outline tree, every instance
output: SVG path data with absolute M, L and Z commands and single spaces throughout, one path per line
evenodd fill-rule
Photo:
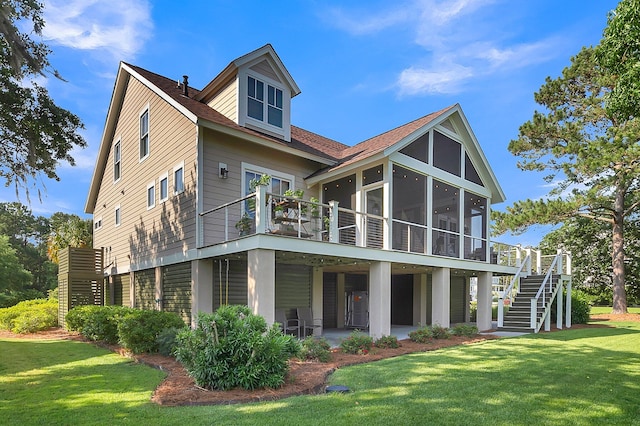
M 90 219 L 84 220 L 76 215 L 72 215 L 61 213 L 56 213 L 50 217 L 51 225 L 51 231 L 47 240 L 47 255 L 52 262 L 58 264 L 58 254 L 60 250 L 70 246 L 73 247 L 79 247 L 92 246 L 92 222 Z
M 609 13 L 607 26 L 604 31 L 597 53 L 600 64 L 610 73 L 615 76 L 615 83 L 607 101 L 607 111 L 612 115 L 622 120 L 634 119 L 640 110 L 640 0 L 621 0 L 615 10 Z
M 0 291 L 21 289 L 29 284 L 31 280 L 31 276 L 30 272 L 26 271 L 20 263 L 15 250 L 10 244 L 7 236 L 0 235 Z
M 638 210 L 640 203 L 640 123 L 635 119 L 623 119 L 607 110 L 607 95 L 612 91 L 616 81 L 616 77 L 599 65 L 594 48 L 583 48 L 571 61 L 571 65 L 564 69 L 561 76 L 555 79 L 547 78 L 544 84 L 534 96 L 537 103 L 545 108 L 544 112 L 535 111 L 532 119 L 520 126 L 518 139 L 510 141 L 508 150 L 521 158 L 517 165 L 520 169 L 546 172 L 547 181 L 557 183 L 549 199 L 518 201 L 504 212 L 494 212 L 494 232 L 500 233 L 510 230 L 518 232 L 538 223 L 556 224 L 574 217 L 583 217 L 607 223 L 610 227 L 612 268 L 613 313 L 626 313 L 624 225 Z
M 77 116 L 55 104 L 44 87 L 39 86 L 33 79 L 36 75 L 46 76 L 45 72 L 60 78 L 57 72 L 51 68 L 47 58 L 50 51 L 45 44 L 32 40 L 27 33 L 21 33 L 16 24 L 30 26 L 34 35 L 41 36 L 44 23 L 42 16 L 42 4 L 36 0 L 3 0 L 0 7 L 0 177 L 4 179 L 6 186 L 15 185 L 17 196 L 20 188 L 24 188 L 28 199 L 30 184 L 36 185 L 37 178 L 42 174 L 51 179 L 60 180 L 55 170 L 60 161 L 66 161 L 72 165 L 76 164 L 70 153 L 74 147 L 85 147 L 87 142 L 77 133 L 83 126 Z
M 582 217 L 576 217 L 564 222 L 561 227 L 545 235 L 540 244 L 540 249 L 544 252 L 555 251 L 557 247 L 562 247 L 572 253 L 572 279 L 573 285 L 591 296 L 592 300 L 599 304 L 612 304 L 612 270 L 611 257 L 612 241 L 609 237 L 611 230 L 607 223 Z M 634 260 L 640 258 L 640 228 L 635 222 L 627 222 L 625 229 L 625 265 L 626 291 L 629 302 L 640 303 L 640 265 Z

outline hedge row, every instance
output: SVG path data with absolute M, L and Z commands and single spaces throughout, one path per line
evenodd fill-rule
M 160 346 L 159 337 L 168 329 L 180 329 L 185 327 L 183 320 L 174 313 L 136 309 L 119 306 L 78 306 L 67 313 L 65 320 L 68 330 L 80 332 L 87 339 L 109 343 L 118 343 L 135 353 L 151 352 L 159 352 Z
M 21 334 L 26 333 L 31 333 L 48 329 L 58 325 L 58 300 L 34 299 L 32 300 L 24 301 L 10 307 L 0 309 L 0 329 L 2 329 Z

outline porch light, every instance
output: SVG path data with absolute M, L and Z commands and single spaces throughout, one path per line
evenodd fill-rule
M 219 178 L 223 179 L 227 179 L 228 175 L 228 169 L 226 164 L 224 163 L 219 163 Z

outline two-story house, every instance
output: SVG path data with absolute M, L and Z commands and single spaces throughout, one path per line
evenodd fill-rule
M 211 312 L 222 304 L 246 304 L 273 324 L 277 308 L 293 316 L 297 307 L 311 307 L 324 328 L 368 327 L 372 336 L 390 335 L 391 325 L 439 324 L 444 326 L 469 320 L 469 285 L 477 280 L 478 329 L 491 329 L 492 276 L 515 273 L 513 265 L 500 261 L 501 252 L 488 241 L 490 207 L 506 198 L 459 104 L 452 105 L 350 147 L 290 124 L 292 100 L 301 91 L 270 44 L 235 59 L 200 91 L 188 86 L 187 78 L 179 82 L 126 63 L 120 64 L 85 209 L 94 219 L 94 247 L 104 249 L 110 303 L 174 311 L 193 321 L 198 311 Z

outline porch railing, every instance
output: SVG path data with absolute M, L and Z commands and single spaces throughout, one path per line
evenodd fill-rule
M 435 229 L 430 230 L 427 226 L 395 219 L 391 222 L 383 216 L 347 209 L 332 201 L 327 204 L 309 200 L 267 192 L 263 186 L 259 186 L 255 193 L 207 210 L 199 214 L 199 247 L 205 247 L 256 234 L 269 234 L 314 241 L 323 241 L 368 248 L 397 250 L 416 253 L 479 261 L 514 267 L 519 265 L 522 247 L 494 242 L 445 230 Z M 440 236 L 455 248 L 441 252 L 434 249 L 434 243 Z

